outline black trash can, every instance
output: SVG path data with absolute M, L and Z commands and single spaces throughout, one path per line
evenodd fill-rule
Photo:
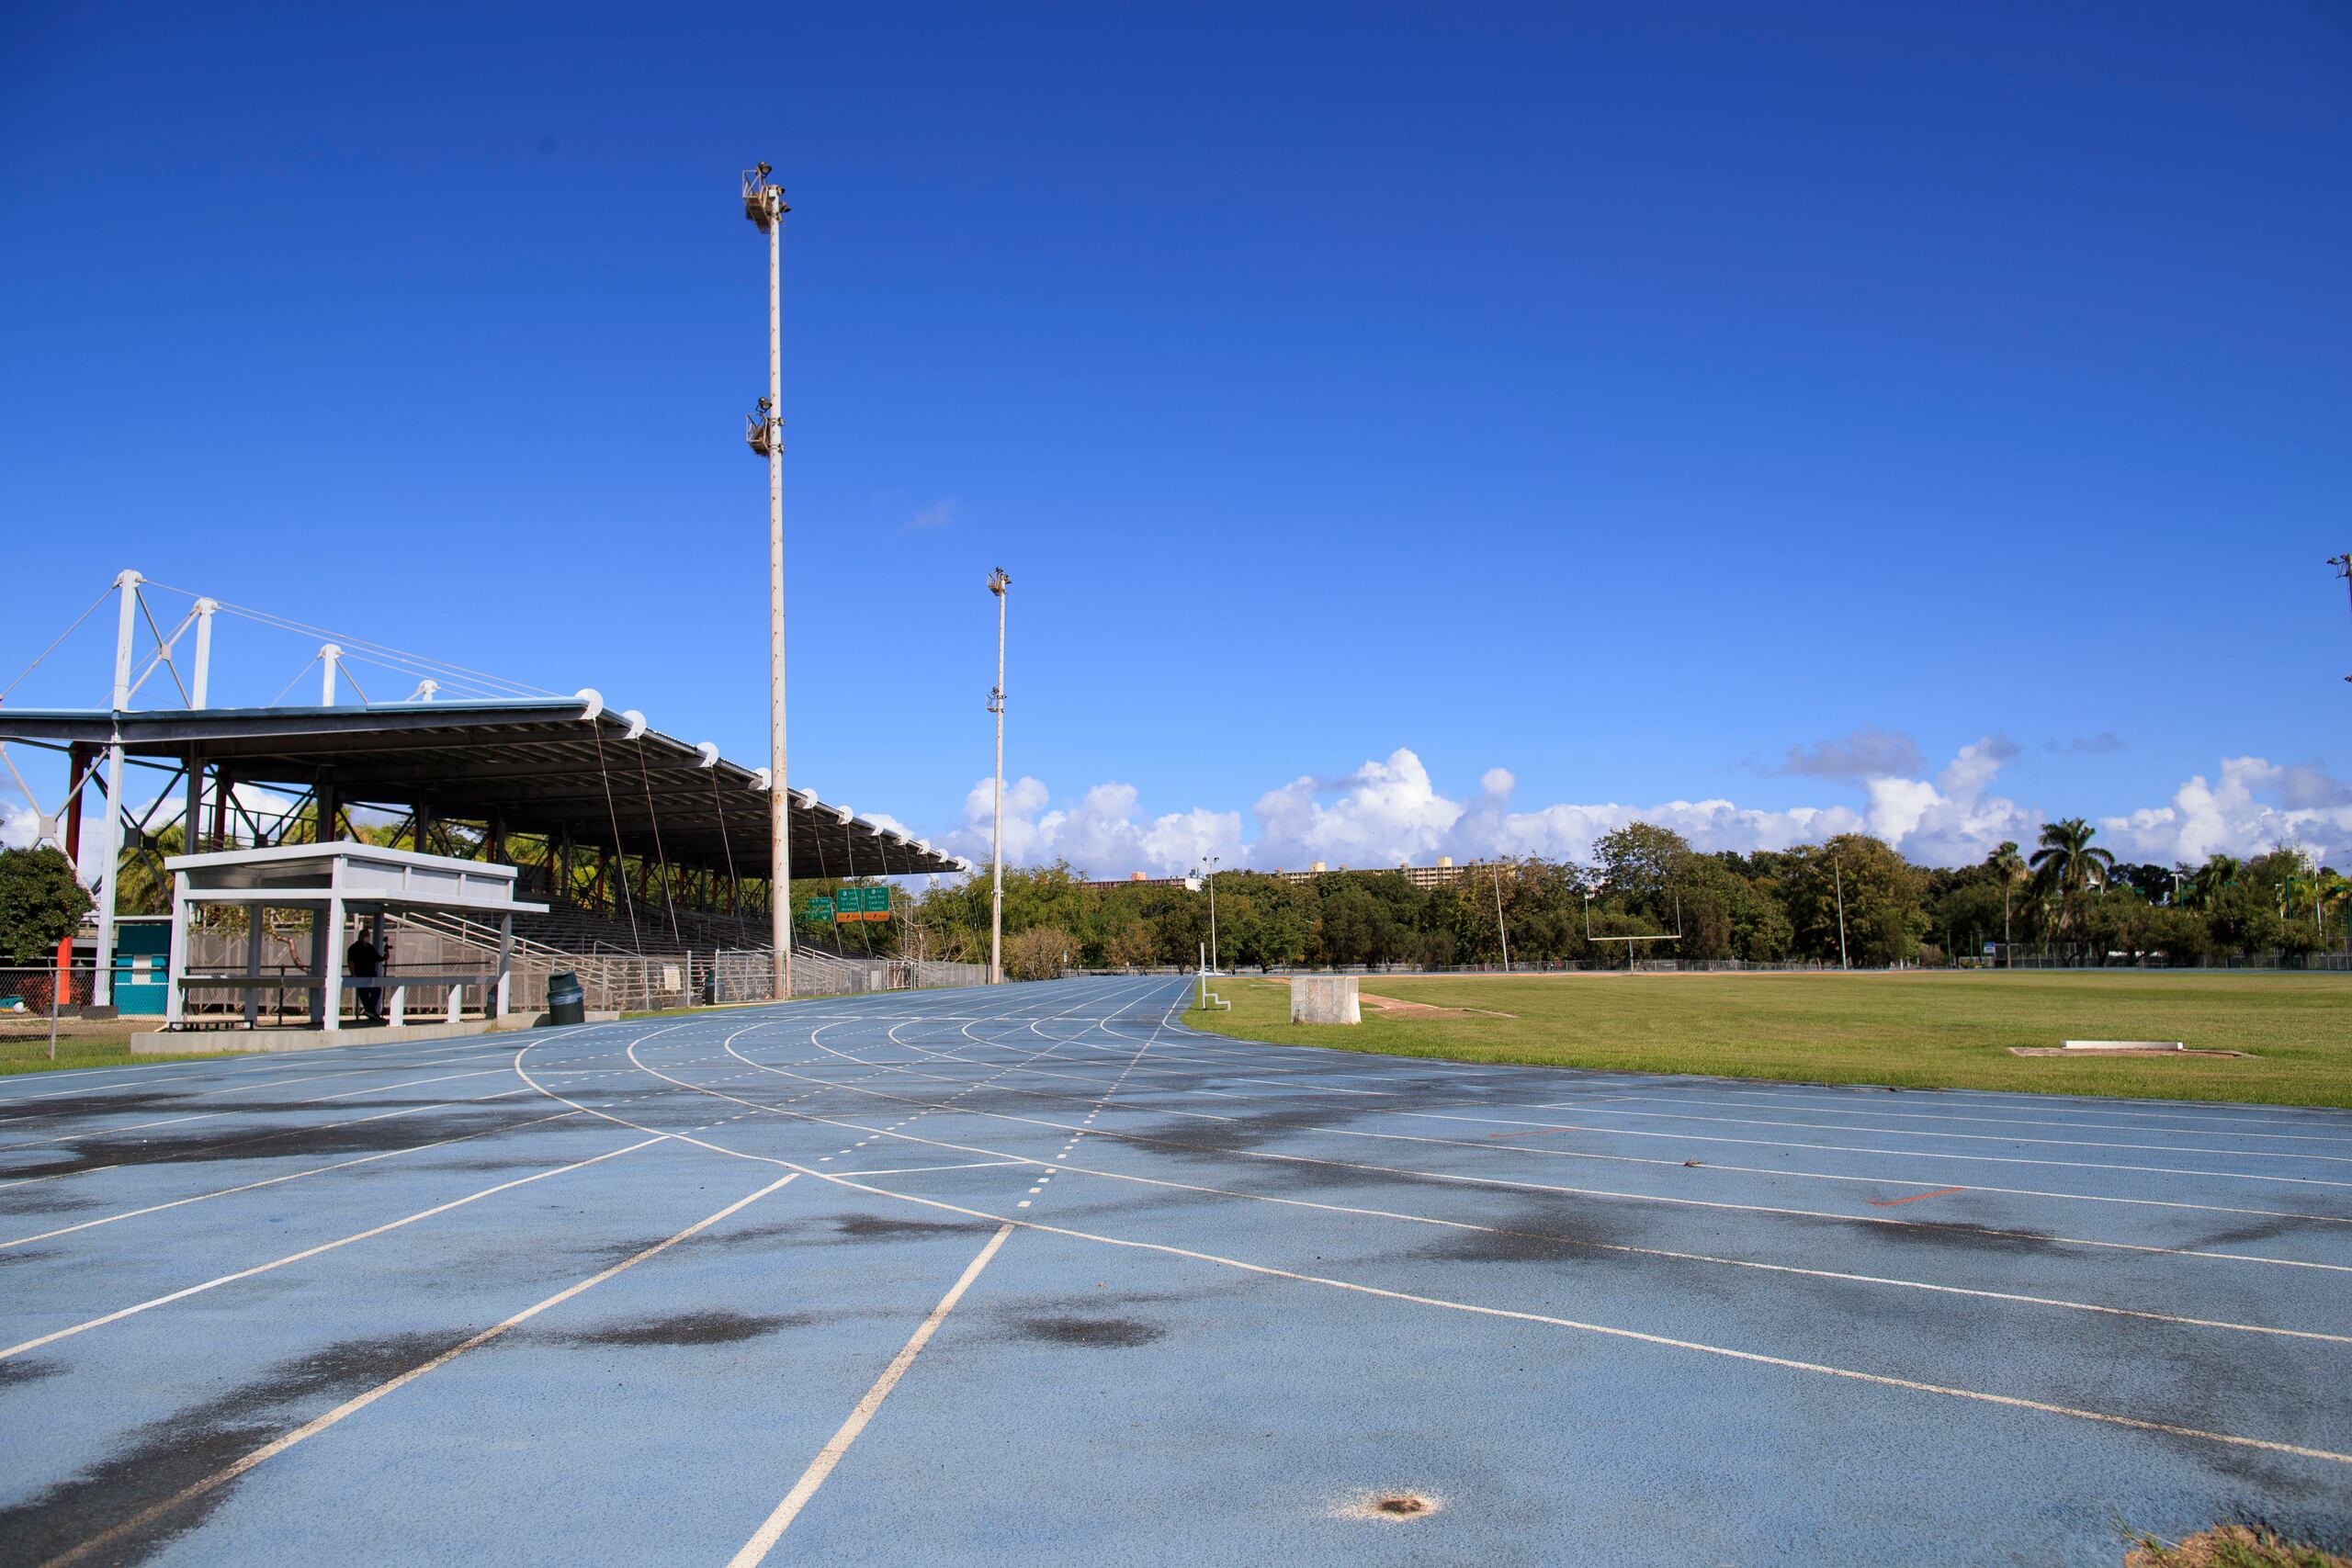
M 549 975 L 548 998 L 548 1014 L 547 1021 L 552 1025 L 577 1024 L 584 1021 L 584 992 L 575 972 L 559 971 Z

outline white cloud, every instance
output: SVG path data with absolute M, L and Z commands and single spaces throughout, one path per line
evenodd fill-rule
M 1319 860 L 1330 864 L 1390 865 L 1435 853 L 1464 814 L 1465 807 L 1439 795 L 1418 755 L 1400 747 L 1384 761 L 1367 761 L 1345 777 L 1324 782 L 1306 775 L 1261 796 L 1254 809 L 1263 830 L 1251 857 L 1258 863 L 1300 866 Z M 1498 768 L 1487 774 L 1491 782 L 1498 773 L 1507 784 L 1511 776 Z
M 2199 773 L 2179 787 L 2170 804 L 2098 819 L 2101 831 L 2114 841 L 2118 853 L 2159 863 L 2199 863 L 2215 852 L 2246 857 L 2285 844 L 2298 844 L 2323 857 L 2352 847 L 2352 791 L 2308 764 L 2278 765 L 2256 757 L 2223 758 L 2218 784 Z
M 14 803 L 0 803 L 0 846 L 10 848 L 24 848 L 32 844 L 40 834 L 40 815 L 29 807 Z
M 1932 784 L 1921 778 L 1877 778 L 1865 781 L 1868 830 L 1922 863 L 1956 864 L 1979 860 L 2004 840 L 2026 842 L 2039 824 L 2012 800 L 1988 793 L 2000 768 L 2018 749 L 1996 733 L 1962 747 Z
M 1051 794 L 1041 781 L 1025 776 L 1006 785 L 1003 854 L 1010 864 L 1043 864 L 1060 858 L 1092 876 L 1111 878 L 1139 869 L 1164 874 L 1181 874 L 1211 854 L 1239 864 L 1243 849 L 1240 814 L 1196 808 L 1139 823 L 1133 818 L 1138 792 L 1129 784 L 1107 783 L 1091 788 L 1072 807 L 1049 809 Z M 982 778 L 967 795 L 963 824 L 943 837 L 942 846 L 981 865 L 989 857 L 992 803 L 991 781 Z
M 1507 855 L 1589 861 L 1596 839 L 1635 819 L 1673 829 L 1702 852 L 1778 850 L 1860 830 L 1883 839 L 1917 863 L 1949 865 L 1978 862 L 2004 840 L 2030 844 L 2043 818 L 1996 790 L 2002 768 L 2020 749 L 1997 732 L 1961 748 L 1933 777 L 1874 773 L 1852 781 L 1860 800 L 1766 810 L 1723 799 L 1514 807 L 1515 777 L 1507 768 L 1488 768 L 1466 799 L 1442 794 L 1416 752 L 1404 747 L 1337 777 L 1301 776 L 1258 797 L 1256 837 L 1245 840 L 1242 814 L 1201 808 L 1139 820 L 1135 785 L 1106 783 L 1057 807 L 1044 783 L 1027 776 L 1007 787 L 1006 860 L 1035 864 L 1062 857 L 1097 878 L 1116 879 L 1134 870 L 1175 874 L 1216 853 L 1229 864 L 1301 869 L 1316 862 L 1363 868 Z M 2217 851 L 2246 856 L 2290 841 L 2322 854 L 2352 851 L 2352 790 L 2314 765 L 2225 759 L 2218 784 L 2200 775 L 2183 784 L 2168 805 L 2098 819 L 2103 840 L 2124 859 L 2196 862 Z M 956 852 L 984 862 L 989 847 L 989 789 L 983 779 L 967 798 L 964 825 L 944 840 Z

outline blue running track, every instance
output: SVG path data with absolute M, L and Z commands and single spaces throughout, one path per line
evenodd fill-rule
M 2286 1108 L 1827 1088 L 1476 1066 L 1250 1044 L 1182 1028 L 1186 982 L 1159 976 L 874 996 L 507 1036 L 0 1079 L 0 1563 L 1120 1565 L 2118 1563 L 2120 1523 L 2172 1535 L 2237 1517 L 2340 1540 L 2352 1526 L 2352 1114 Z

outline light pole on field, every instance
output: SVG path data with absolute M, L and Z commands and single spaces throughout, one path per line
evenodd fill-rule
M 792 988 L 792 920 L 790 882 L 789 802 L 786 775 L 786 637 L 783 544 L 780 343 L 780 253 L 784 214 L 789 211 L 781 187 L 769 181 L 772 166 L 763 162 L 743 175 L 741 192 L 746 215 L 768 240 L 768 388 L 746 433 L 750 447 L 767 460 L 769 483 L 769 599 L 771 738 L 770 782 L 772 977 L 777 1000 L 788 998 Z
M 1510 972 L 1507 930 L 1504 919 L 1501 864 L 1498 860 L 1495 866 L 1495 892 L 1498 918 L 1498 937 L 1500 941 L 1502 963 L 1505 973 Z
M 1003 741 L 1005 621 L 1010 576 L 1000 567 L 991 571 L 987 584 L 998 605 L 997 678 L 989 694 L 989 708 L 995 717 L 995 758 L 993 793 L 990 984 L 1001 984 L 1002 877 L 1002 818 L 1004 788 Z
M 1207 858 L 1196 873 L 1202 877 L 1209 896 L 1209 909 L 1211 920 L 1211 934 L 1209 947 L 1209 966 L 1212 971 L 1218 970 L 1219 964 L 1215 893 L 1215 867 L 1220 863 L 1221 857 L 1211 856 Z
M 1842 860 L 1833 857 L 1833 871 L 1836 882 L 1841 972 L 1849 969 L 1845 919 L 1842 897 Z

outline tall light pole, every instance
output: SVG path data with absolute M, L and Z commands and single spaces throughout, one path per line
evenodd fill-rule
M 998 604 L 997 677 L 989 695 L 989 709 L 995 716 L 995 756 L 993 795 L 990 984 L 1001 984 L 1002 885 L 1002 822 L 1004 784 L 1003 745 L 1005 617 L 1009 576 L 1001 567 L 993 570 L 987 583 Z
M 1850 968 L 1848 960 L 1845 919 L 1842 897 L 1842 859 L 1833 859 L 1833 870 L 1836 883 L 1841 972 Z
M 772 966 L 775 998 L 787 999 L 792 992 L 792 921 L 790 879 L 789 805 L 786 774 L 786 644 L 784 587 L 780 346 L 780 251 L 784 215 L 789 210 L 781 187 L 769 181 L 772 166 L 763 162 L 743 175 L 741 191 L 746 215 L 768 239 L 768 390 L 746 434 L 751 447 L 767 460 L 769 483 L 769 565 L 771 755 L 770 785 Z
M 1209 950 L 1209 967 L 1214 973 L 1220 969 L 1215 896 L 1215 867 L 1220 863 L 1221 857 L 1207 857 L 1199 872 L 1208 891 L 1211 933 Z
M 1499 860 L 1495 866 L 1495 891 L 1498 918 L 1498 925 L 1503 967 L 1506 973 L 1510 972 L 1507 930 L 1504 918 L 1501 869 Z

